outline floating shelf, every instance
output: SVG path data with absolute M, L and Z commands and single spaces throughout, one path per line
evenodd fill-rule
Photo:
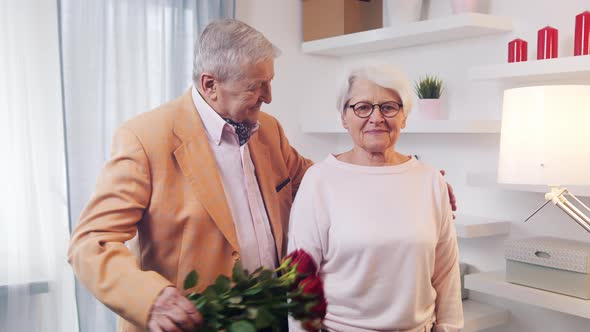
M 416 22 L 397 27 L 388 27 L 306 42 L 302 44 L 302 53 L 319 55 L 342 56 L 388 50 L 438 42 L 470 38 L 512 31 L 512 22 L 510 18 L 474 13 L 457 15 Z
M 489 272 L 473 274 L 469 274 L 465 276 L 465 287 L 471 290 L 503 298 L 560 312 L 589 319 L 590 319 L 590 301 L 533 288 L 513 284 L 505 281 L 505 271 L 496 271 L 494 272 Z
M 510 222 L 506 221 L 500 221 L 487 218 L 464 215 L 457 215 L 455 222 L 457 237 L 462 238 L 475 238 L 491 236 L 504 235 L 508 234 L 510 230 Z
M 549 193 L 549 187 L 542 185 L 509 184 L 503 184 L 497 183 L 497 177 L 495 173 L 491 172 L 486 173 L 467 173 L 466 184 L 470 186 L 479 187 L 486 187 L 503 190 L 532 192 L 543 193 Z M 577 196 L 586 197 L 590 197 L 590 186 L 564 186 L 572 193 Z
M 501 123 L 499 120 L 414 120 L 416 121 L 408 120 L 408 124 L 406 128 L 402 130 L 402 133 L 426 134 L 430 133 L 441 134 L 495 134 L 500 133 Z M 336 120 L 331 124 L 313 123 L 309 123 L 303 126 L 303 132 L 311 134 L 328 133 L 346 133 L 346 131 Z
M 510 315 L 508 310 L 498 308 L 471 300 L 463 300 L 464 326 L 461 332 L 474 332 L 502 325 L 508 322 Z
M 557 80 L 577 80 L 581 79 L 590 81 L 590 56 L 573 56 L 569 57 L 541 60 L 535 60 L 523 62 L 480 66 L 472 68 L 469 73 L 469 78 L 473 80 L 491 80 L 498 79 L 520 83 Z

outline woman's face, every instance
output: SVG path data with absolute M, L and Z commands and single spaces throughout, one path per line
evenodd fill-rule
M 347 107 L 342 115 L 342 123 L 344 128 L 348 130 L 356 147 L 371 153 L 382 153 L 394 146 L 400 133 L 401 129 L 405 128 L 407 117 L 402 109 L 395 116 L 391 118 L 384 117 L 380 111 L 379 106 L 375 106 L 374 110 L 368 118 L 362 118 L 356 115 L 352 108 Z M 349 105 L 353 105 L 359 102 L 367 102 L 371 104 L 380 104 L 392 101 L 402 104 L 402 102 L 397 92 L 382 87 L 368 80 L 356 80 L 351 87 Z

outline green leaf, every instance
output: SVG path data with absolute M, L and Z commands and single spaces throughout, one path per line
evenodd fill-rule
M 218 293 L 222 293 L 228 291 L 230 288 L 231 281 L 230 280 L 228 277 L 221 275 L 216 279 L 215 284 L 215 286 Z
M 196 286 L 198 281 L 198 275 L 196 271 L 194 270 L 192 270 L 187 276 L 184 281 L 184 290 L 186 290 L 192 288 Z
M 235 264 L 232 273 L 232 280 L 237 284 L 239 284 L 247 281 L 248 279 L 240 261 L 238 260 Z
M 212 301 L 211 300 L 208 304 L 211 309 L 216 312 L 223 310 L 224 306 L 216 300 Z
M 252 271 L 252 275 L 256 275 L 260 273 L 264 268 L 265 267 L 260 266 L 262 267 L 258 267 L 253 273 Z
M 254 325 L 250 322 L 246 320 L 241 320 L 233 323 L 228 327 L 227 332 L 256 332 L 256 329 Z
M 263 290 L 262 287 L 256 286 L 254 286 L 244 291 L 243 294 L 245 296 L 250 296 L 255 295 L 259 293 Z
M 198 332 L 218 332 L 219 330 L 214 327 L 210 326 L 209 327 L 209 323 L 208 326 L 199 327 Z
M 197 309 L 198 310 L 201 312 L 202 312 L 204 307 L 205 307 L 208 302 L 207 298 L 206 298 L 202 296 L 197 299 L 193 301 L 193 303 Z
M 420 78 L 415 84 L 414 88 L 417 95 L 420 99 L 435 99 L 439 98 L 444 90 L 442 80 L 435 76 L 431 76 L 427 74 L 424 78 L 420 77 Z
M 255 320 L 258 314 L 258 308 L 256 307 L 248 307 L 246 310 L 246 314 L 248 319 L 253 320 Z
M 274 274 L 273 271 L 265 269 L 266 270 L 261 271 L 260 274 L 260 280 L 265 281 L 270 280 L 274 278 Z
M 233 296 L 227 300 L 231 304 L 237 304 L 241 303 L 243 298 L 241 297 L 243 296 Z
M 215 288 L 214 285 L 209 285 L 202 294 L 203 297 L 210 301 L 217 299 L 217 293 Z
M 272 324 L 274 320 L 274 316 L 266 309 L 264 308 L 260 308 L 256 317 L 255 322 L 255 326 L 257 330 L 259 330 L 268 327 Z
M 230 309 L 239 310 L 241 311 L 247 309 L 247 306 L 243 304 L 227 304 L 226 308 Z

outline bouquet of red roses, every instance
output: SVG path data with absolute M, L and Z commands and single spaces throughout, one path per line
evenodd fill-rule
M 222 275 L 217 278 L 214 284 L 209 286 L 201 293 L 191 293 L 187 296 L 203 316 L 204 324 L 198 331 L 210 332 L 224 330 L 228 332 L 252 332 L 264 329 L 275 331 L 281 331 L 281 326 L 286 320 L 288 315 L 301 322 L 303 328 L 307 331 L 320 331 L 322 321 L 326 314 L 326 302 L 321 279 L 317 275 L 317 266 L 310 255 L 302 250 L 297 250 L 284 258 L 278 268 L 274 270 L 260 268 L 251 273 L 243 269 L 239 260 L 234 266 L 231 279 Z M 185 280 L 184 285 L 185 290 L 195 287 L 198 280 L 197 271 L 192 271 Z

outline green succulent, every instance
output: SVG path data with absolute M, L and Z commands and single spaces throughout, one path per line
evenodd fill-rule
M 415 91 L 417 95 L 420 99 L 439 99 L 444 89 L 442 80 L 437 77 L 433 75 L 426 74 L 424 78 L 420 77 L 420 79 L 415 82 Z

